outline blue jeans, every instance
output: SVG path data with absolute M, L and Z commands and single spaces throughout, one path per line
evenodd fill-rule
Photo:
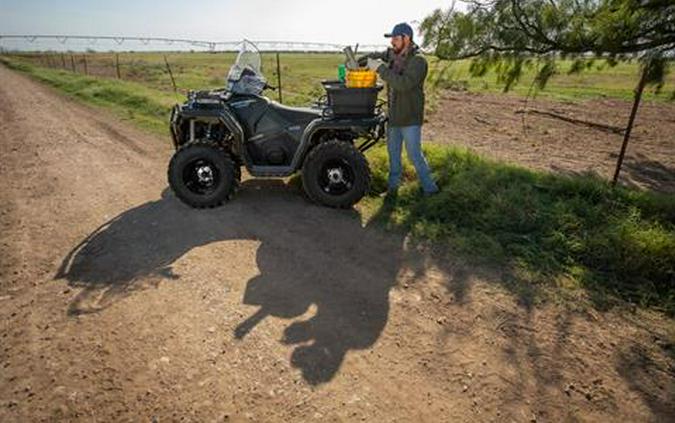
M 389 126 L 387 133 L 387 145 L 389 158 L 390 168 L 388 183 L 388 187 L 390 191 L 395 191 L 398 187 L 400 181 L 402 170 L 401 157 L 403 140 L 405 143 L 407 155 L 413 164 L 421 183 L 424 192 L 431 193 L 438 191 L 438 188 L 432 178 L 430 169 L 421 149 L 421 125 L 399 127 Z

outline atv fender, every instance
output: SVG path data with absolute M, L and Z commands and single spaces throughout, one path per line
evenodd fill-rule
M 362 118 L 336 119 L 316 119 L 309 124 L 302 135 L 300 144 L 291 164 L 291 166 L 294 170 L 300 168 L 306 156 L 313 144 L 314 137 L 319 131 L 326 130 L 350 130 L 357 133 L 362 132 L 364 128 L 377 128 L 378 140 L 387 119 L 380 116 L 372 116 L 374 117 Z
M 228 106 L 224 104 L 223 108 L 216 110 L 194 110 L 177 104 L 171 111 L 170 126 L 173 143 L 176 150 L 179 146 L 179 134 L 181 121 L 188 121 L 189 127 L 188 142 L 195 142 L 194 128 L 197 121 L 205 121 L 218 122 L 224 125 L 227 130 L 232 134 L 234 141 L 232 145 L 232 153 L 237 157 L 241 157 L 243 151 L 244 133 L 242 127 L 233 115 Z

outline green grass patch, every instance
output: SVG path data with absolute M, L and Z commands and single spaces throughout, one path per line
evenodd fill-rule
M 466 150 L 431 145 L 424 148 L 441 190 L 438 195 L 428 198 L 421 196 L 414 172 L 409 163 L 405 166 L 403 183 L 397 202 L 386 206 L 379 197 L 367 198 L 362 205 L 367 217 L 392 229 L 408 232 L 419 240 L 429 240 L 446 245 L 453 252 L 474 263 L 492 266 L 504 272 L 504 284 L 526 302 L 546 297 L 550 291 L 559 293 L 568 288 L 583 288 L 596 306 L 606 308 L 618 300 L 658 309 L 675 315 L 675 197 L 621 188 L 614 189 L 605 181 L 592 176 L 576 177 L 533 171 L 484 159 Z M 385 148 L 377 148 L 368 153 L 373 173 L 374 193 L 385 191 L 388 166 Z
M 559 60 L 557 73 L 548 81 L 545 90 L 535 93 L 539 96 L 566 101 L 576 101 L 603 98 L 611 98 L 631 101 L 635 87 L 639 79 L 639 67 L 637 62 L 622 62 L 610 67 L 605 61 L 590 62 L 586 69 L 579 73 L 570 73 L 574 62 L 570 60 Z M 439 89 L 449 88 L 480 92 L 498 93 L 503 91 L 504 85 L 500 84 L 494 71 L 487 72 L 484 76 L 474 77 L 469 72 L 471 61 L 440 61 L 433 57 L 429 59 L 430 67 L 429 84 Z M 664 86 L 658 93 L 653 87 L 646 88 L 642 99 L 656 101 L 672 101 L 675 94 L 675 76 L 672 72 L 666 75 Z M 523 96 L 529 93 L 537 71 L 534 66 L 525 66 L 520 81 L 511 88 L 512 94 Z

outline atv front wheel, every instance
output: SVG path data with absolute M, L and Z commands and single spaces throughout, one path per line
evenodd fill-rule
M 347 208 L 352 206 L 356 203 L 368 192 L 370 181 L 370 172 L 367 161 L 361 152 L 351 144 L 345 141 L 331 140 L 320 144 L 313 148 L 305 159 L 302 171 L 302 178 L 304 190 L 313 201 L 330 207 L 341 208 Z
M 177 197 L 190 206 L 197 208 L 217 207 L 230 198 L 238 185 L 240 172 L 234 162 L 224 150 L 215 144 L 199 141 L 186 144 L 175 153 L 170 162 L 168 172 L 169 184 Z

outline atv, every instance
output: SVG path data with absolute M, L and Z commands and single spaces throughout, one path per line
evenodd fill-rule
M 226 88 L 216 90 L 189 92 L 186 102 L 172 108 L 170 126 L 175 152 L 168 167 L 168 178 L 170 186 L 178 198 L 192 207 L 201 208 L 216 207 L 229 200 L 236 191 L 240 182 L 242 165 L 254 177 L 287 177 L 301 171 L 303 188 L 310 199 L 325 206 L 348 209 L 369 192 L 370 170 L 363 153 L 378 142 L 385 133 L 386 119 L 381 103 L 377 104 L 377 93 L 382 89 L 381 85 L 371 88 L 347 88 L 338 81 L 321 81 L 327 93 L 309 107 L 288 107 L 263 96 L 263 90 L 276 89 L 268 84 L 262 73 L 260 53 L 252 43 L 244 42 L 235 62 L 227 74 Z

